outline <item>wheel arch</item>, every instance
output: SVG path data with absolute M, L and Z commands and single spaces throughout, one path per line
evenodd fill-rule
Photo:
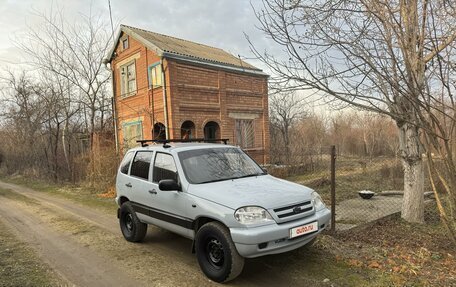
M 195 219 L 194 224 L 193 223 L 195 233 L 205 224 L 211 222 L 217 222 L 223 225 L 228 228 L 224 223 L 219 220 L 212 217 L 204 216 L 200 216 Z
M 120 196 L 119 201 L 118 199 L 119 206 L 122 206 L 122 204 L 128 201 L 131 201 L 125 196 Z
M 228 228 L 224 223 L 217 219 L 210 217 L 204 216 L 200 216 L 195 219 L 193 225 L 194 235 L 192 243 L 192 248 L 191 248 L 193 255 L 195 252 L 195 242 L 196 234 L 201 227 L 206 224 L 210 222 L 217 222 Z

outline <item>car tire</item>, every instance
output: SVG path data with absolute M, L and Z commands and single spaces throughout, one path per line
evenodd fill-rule
M 146 234 L 147 230 L 147 224 L 141 222 L 136 215 L 136 213 L 133 208 L 130 202 L 126 202 L 122 204 L 120 210 L 120 214 L 119 221 L 121 230 L 124 237 L 127 241 L 132 242 L 138 242 L 143 240 Z
M 240 256 L 231 238 L 229 230 L 223 225 L 217 222 L 209 222 L 201 227 L 196 234 L 195 243 L 196 255 L 201 269 L 206 276 L 217 283 L 227 282 L 236 278 L 242 271 L 244 264 L 244 258 Z

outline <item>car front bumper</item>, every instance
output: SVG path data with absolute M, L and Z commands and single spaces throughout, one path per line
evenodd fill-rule
M 279 224 L 274 224 L 249 228 L 230 228 L 231 235 L 239 254 L 244 257 L 251 258 L 272 254 L 282 253 L 296 249 L 308 243 L 324 230 L 329 225 L 331 212 L 326 208 L 324 208 L 313 215 L 301 219 Z M 290 229 L 299 226 L 315 222 L 318 222 L 318 231 L 294 238 L 290 238 Z

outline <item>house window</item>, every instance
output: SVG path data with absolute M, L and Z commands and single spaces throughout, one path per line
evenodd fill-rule
M 195 124 L 191 121 L 186 121 L 182 124 L 181 129 L 181 139 L 190 139 L 194 138 L 195 128 Z
M 155 123 L 153 129 L 153 139 L 160 139 L 158 140 L 166 139 L 166 127 L 161 123 Z
M 137 122 L 132 122 L 123 124 L 123 140 L 125 149 L 127 149 L 133 147 L 137 145 L 136 141 L 142 139 L 143 137 L 143 133 L 142 122 L 140 121 L 135 121 Z
M 204 128 L 204 138 L 210 140 L 216 139 L 220 137 L 220 130 L 219 125 L 215 122 L 211 121 L 207 123 Z
M 240 119 L 236 119 L 235 122 L 235 128 L 236 144 L 242 148 L 250 148 L 254 147 L 254 127 L 253 120 Z
M 129 48 L 129 46 L 128 37 L 124 37 L 126 38 L 122 39 L 122 49 L 125 50 Z
M 135 61 L 133 61 L 125 65 L 120 68 L 121 78 L 121 96 L 124 97 L 130 96 L 135 94 L 136 92 L 136 76 Z
M 162 76 L 161 65 L 158 63 L 156 63 L 148 67 L 149 79 L 149 85 L 153 88 L 159 87 L 162 86 Z

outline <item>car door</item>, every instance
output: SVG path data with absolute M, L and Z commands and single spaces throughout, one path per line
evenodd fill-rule
M 159 181 L 165 179 L 173 179 L 179 182 L 179 176 L 174 158 L 172 154 L 161 152 L 156 152 L 154 156 L 151 187 L 154 195 L 149 199 L 149 204 L 153 209 L 150 216 L 154 217 L 158 225 L 187 237 L 193 236 L 192 226 L 193 222 L 192 219 L 188 218 L 188 209 L 190 205 L 187 193 L 182 191 L 163 191 L 159 189 Z
M 129 194 L 131 194 L 129 198 L 134 207 L 136 212 L 139 213 L 138 216 L 141 220 L 148 220 L 143 216 L 149 216 L 147 209 L 145 206 L 152 196 L 151 191 L 151 183 L 150 179 L 151 173 L 151 164 L 153 153 L 153 151 L 137 151 L 135 154 L 130 167 L 130 171 L 129 175 L 128 180 L 124 181 L 125 187 L 130 190 Z

